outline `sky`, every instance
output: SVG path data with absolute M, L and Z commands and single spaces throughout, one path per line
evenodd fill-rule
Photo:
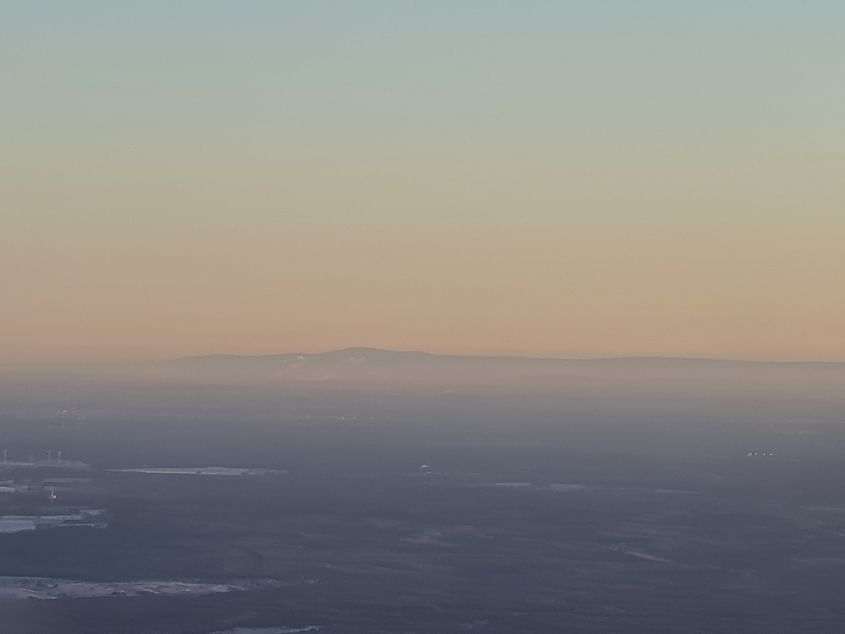
M 845 3 L 838 1 L 590 1 L 493 0 L 219 1 L 0 1 L 0 361 L 158 358 L 189 354 L 312 351 L 360 345 L 439 352 L 583 357 L 642 355 L 845 361 Z

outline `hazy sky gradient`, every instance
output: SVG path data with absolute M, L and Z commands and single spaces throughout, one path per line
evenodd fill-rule
M 208 352 L 270 352 L 364 345 L 456 352 L 567 356 L 662 355 L 792 359 L 845 359 L 845 5 L 839 1 L 586 2 L 540 1 L 172 2 L 0 2 L 0 358 L 149 357 Z

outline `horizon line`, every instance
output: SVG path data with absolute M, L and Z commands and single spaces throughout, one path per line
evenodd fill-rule
M 311 357 L 346 352 L 370 352 L 400 354 L 414 354 L 445 358 L 465 358 L 499 360 L 523 360 L 580 362 L 601 361 L 682 361 L 717 362 L 747 364 L 793 364 L 840 365 L 845 364 L 845 360 L 830 359 L 826 360 L 812 359 L 756 359 L 720 357 L 658 355 L 621 355 L 568 357 L 560 356 L 540 356 L 529 354 L 488 354 L 441 352 L 432 352 L 416 349 L 397 349 L 372 346 L 345 346 L 337 348 L 308 352 L 298 351 L 259 353 L 205 353 L 171 357 L 158 361 L 173 361 L 212 358 L 264 359 L 268 358 L 299 355 Z

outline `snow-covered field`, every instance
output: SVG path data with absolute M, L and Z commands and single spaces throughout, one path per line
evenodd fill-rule
M 215 632 L 211 634 L 302 634 L 310 632 L 317 632 L 323 628 L 319 625 L 307 625 L 309 626 L 291 627 L 250 628 L 237 628 L 230 630 Z
M 254 476 L 278 474 L 285 472 L 269 469 L 207 466 L 209 467 L 146 467 L 138 468 L 118 469 L 110 470 L 115 472 L 160 475 L 184 475 L 207 476 Z
M 0 516 L 0 534 L 66 527 L 77 527 L 106 528 L 107 524 L 103 521 L 102 516 L 104 512 L 102 509 L 79 509 L 69 513 L 42 515 L 10 515 Z
M 319 625 L 306 625 L 308 626 L 290 627 L 249 628 L 237 628 L 230 630 L 213 632 L 212 634 L 302 634 L 310 632 L 317 632 L 323 628 Z
M 258 582 L 253 580 L 237 581 L 226 583 L 208 583 L 179 580 L 149 580 L 114 582 L 95 582 L 43 577 L 0 577 L 0 600 L 40 599 L 46 600 L 72 598 L 131 597 L 143 595 L 172 596 L 193 596 L 251 590 L 256 587 L 272 585 L 272 582 Z

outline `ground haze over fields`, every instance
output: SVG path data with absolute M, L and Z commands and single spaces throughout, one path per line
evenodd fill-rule
M 355 348 L 320 354 L 192 358 L 119 367 L 4 374 L 0 390 L 0 438 L 7 453 L 0 484 L 0 630 L 25 633 L 279 632 L 320 631 L 325 633 L 636 631 L 838 631 L 845 622 L 838 591 L 845 531 L 842 454 L 845 449 L 845 368 L 840 364 L 783 364 L 671 359 L 551 360 L 442 356 Z

